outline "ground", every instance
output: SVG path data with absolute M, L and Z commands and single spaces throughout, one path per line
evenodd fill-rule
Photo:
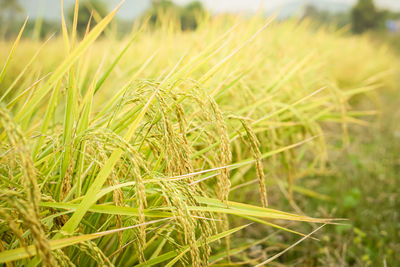
M 400 261 L 400 186 L 400 124 L 400 111 L 398 107 L 400 100 L 399 90 L 381 92 L 381 115 L 376 122 L 369 127 L 350 127 L 350 133 L 352 142 L 349 148 L 341 152 L 332 166 L 338 170 L 337 174 L 319 179 L 305 179 L 299 184 L 331 197 L 332 201 L 323 201 L 298 195 L 295 196 L 296 202 L 303 211 L 314 216 L 327 216 L 335 218 L 346 218 L 345 225 L 329 225 L 323 228 L 316 236 L 321 241 L 307 240 L 283 256 L 280 261 L 286 265 L 315 266 L 396 266 Z M 292 243 L 299 238 L 295 236 L 288 237 Z

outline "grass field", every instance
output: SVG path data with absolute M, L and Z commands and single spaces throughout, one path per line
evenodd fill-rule
M 400 248 L 398 240 L 400 236 L 400 226 L 398 222 L 399 192 L 399 156 L 398 135 L 399 131 L 398 120 L 400 115 L 396 106 L 399 100 L 397 92 L 384 92 L 381 99 L 382 106 L 380 119 L 372 123 L 368 128 L 351 126 L 350 134 L 353 138 L 350 146 L 344 151 L 336 155 L 332 161 L 336 173 L 318 177 L 321 182 L 316 182 L 312 179 L 306 179 L 302 182 L 302 186 L 315 190 L 332 198 L 329 202 L 297 195 L 295 199 L 302 211 L 306 213 L 310 212 L 316 216 L 325 217 L 348 218 L 347 224 L 342 226 L 330 226 L 316 235 L 321 241 L 317 242 L 310 240 L 290 251 L 282 257 L 281 262 L 290 265 L 295 264 L 310 266 L 319 265 L 328 266 L 395 266 L 399 262 Z M 282 234 L 281 237 L 289 244 L 297 240 L 290 235 Z M 302 231 L 307 231 L 308 227 Z
M 33 41 L 21 32 L 15 41 L 0 40 L 0 237 L 0 262 L 8 266 L 98 266 L 148 266 L 263 265 L 275 260 L 275 264 L 339 265 L 395 262 L 399 249 L 392 236 L 399 232 L 396 214 L 392 214 L 396 206 L 396 173 L 398 169 L 397 147 L 386 140 L 399 133 L 388 122 L 389 105 L 379 100 L 382 94 L 396 94 L 397 55 L 386 46 L 372 43 L 367 36 L 350 36 L 346 31 L 315 27 L 310 20 L 276 22 L 273 18 L 224 16 L 202 19 L 196 31 L 181 31 L 179 25 L 168 14 L 160 15 L 159 25 L 154 27 L 145 22 L 134 25 L 130 34 L 121 38 L 109 27 L 114 15 L 114 10 L 81 38 L 76 31 L 76 23 L 63 23 L 62 34 L 45 41 Z M 385 126 L 379 135 L 375 135 L 379 121 Z M 378 205 L 383 205 L 388 213 L 381 213 Z M 294 248 L 296 240 L 306 240 Z M 312 234 L 317 231 L 318 242 Z

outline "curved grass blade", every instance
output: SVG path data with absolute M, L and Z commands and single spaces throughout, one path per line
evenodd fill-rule
M 136 218 L 139 214 L 137 208 L 108 205 L 92 205 L 88 210 L 88 212 L 99 213 L 103 214 L 116 215 L 135 216 Z M 44 202 L 39 204 L 42 207 L 46 207 L 58 209 L 62 209 L 74 211 L 79 207 L 79 204 L 75 204 L 58 202 Z M 164 211 L 144 210 L 144 215 L 150 217 L 171 217 L 172 213 Z
M 164 221 L 174 219 L 172 218 L 162 218 L 164 219 L 155 220 L 147 222 L 143 224 L 139 224 L 131 226 L 106 231 L 78 236 L 65 238 L 56 240 L 51 240 L 49 243 L 51 250 L 55 250 L 60 249 L 94 239 L 108 235 L 127 230 L 139 227 L 143 225 L 153 224 Z M 35 246 L 31 245 L 26 248 L 19 248 L 11 250 L 0 252 L 0 263 L 5 263 L 13 261 L 19 260 L 30 257 L 35 256 L 37 253 Z
M 123 151 L 120 149 L 115 149 L 104 165 L 100 170 L 94 181 L 88 190 L 84 198 L 77 209 L 73 215 L 62 228 L 66 233 L 72 233 L 78 226 L 83 217 L 91 205 L 92 206 L 97 200 L 97 194 L 100 192 L 101 188 L 112 171 L 115 165 L 123 154 Z M 160 84 L 150 97 L 145 105 L 137 116 L 124 136 L 124 139 L 129 142 L 133 135 L 157 94 L 161 87 L 166 83 L 169 78 L 174 72 L 183 58 L 182 57 L 179 61 L 171 71 Z M 57 235 L 53 238 L 59 238 L 61 235 Z
M 121 1 L 121 3 L 108 15 L 99 23 L 95 26 L 82 42 L 74 49 L 70 53 L 59 66 L 52 74 L 47 82 L 35 94 L 29 102 L 24 108 L 20 109 L 15 117 L 17 121 L 20 121 L 28 116 L 30 116 L 33 112 L 40 104 L 42 99 L 47 96 L 49 92 L 56 83 L 68 72 L 71 67 L 83 54 L 89 47 L 100 35 L 105 28 L 111 21 L 118 10 L 125 1 Z
M 28 19 L 28 17 L 27 17 L 24 22 L 23 26 L 22 26 L 16 39 L 6 60 L 5 64 L 2 69 L 0 73 L 0 84 L 1 84 L 4 78 L 6 72 L 11 61 L 17 46 L 18 46 L 20 40 L 23 32 L 27 23 Z
M 271 262 L 285 253 L 289 250 L 303 241 L 308 238 L 313 234 L 318 231 L 326 225 L 327 224 L 324 224 L 314 230 L 310 233 L 299 240 L 284 250 L 270 258 L 261 263 L 256 265 L 255 267 L 259 267 L 264 266 L 269 263 Z
M 171 251 L 163 254 L 155 258 L 151 259 L 140 265 L 135 265 L 138 266 L 152 266 L 156 264 L 158 264 L 168 260 L 174 258 L 173 260 L 169 262 L 167 266 L 170 266 L 175 263 L 186 254 L 189 250 L 189 246 L 186 246 L 181 249 L 184 250 L 180 253 L 177 251 Z M 216 241 L 232 234 L 245 228 L 246 227 L 250 225 L 248 224 L 246 225 L 240 226 L 220 233 L 213 236 L 207 239 L 206 242 L 209 243 Z M 199 247 L 201 245 L 201 241 L 199 241 L 196 243 Z

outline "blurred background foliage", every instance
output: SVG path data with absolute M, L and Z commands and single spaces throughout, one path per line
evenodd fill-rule
M 375 4 L 373 0 L 358 0 L 354 6 L 347 10 L 331 10 L 328 8 L 323 8 L 312 1 L 307 4 L 300 6 L 296 10 L 285 17 L 280 17 L 280 19 L 285 19 L 293 17 L 302 18 L 310 18 L 315 21 L 320 25 L 332 25 L 338 28 L 349 26 L 352 32 L 356 34 L 367 32 L 375 32 L 381 34 L 390 33 L 390 39 L 394 34 L 397 38 L 400 30 L 399 28 L 400 12 L 387 9 L 378 8 Z M 129 19 L 123 18 L 116 19 L 116 23 L 121 34 L 125 33 L 131 30 L 132 21 L 143 20 L 148 18 L 151 24 L 156 26 L 160 18 L 158 16 L 159 12 L 174 15 L 180 22 L 182 30 L 195 30 L 198 26 L 199 18 L 210 15 L 201 1 L 189 1 L 186 5 L 182 5 L 170 0 L 152 0 L 149 8 L 138 17 Z M 25 18 L 24 6 L 17 0 L 0 0 L 0 28 L 2 37 L 10 37 L 16 35 L 22 22 Z M 92 25 L 111 10 L 109 2 L 102 0 L 82 0 L 80 7 L 80 14 L 78 24 L 78 30 L 81 34 L 85 32 L 88 21 L 92 19 Z M 39 17 L 29 19 L 26 31 L 32 35 L 37 37 L 44 38 L 54 33 L 60 34 L 59 23 L 51 20 L 52 19 Z M 73 6 L 65 6 L 69 19 L 73 14 Z M 390 27 L 389 22 L 395 22 L 398 24 L 393 23 L 397 28 Z
M 156 26 L 160 19 L 158 14 L 163 13 L 173 14 L 177 18 L 181 25 L 181 30 L 195 30 L 198 25 L 198 21 L 200 21 L 202 17 L 206 16 L 206 10 L 200 1 L 195 1 L 191 2 L 185 6 L 180 6 L 168 0 L 152 0 L 152 7 L 143 16 L 144 18 L 149 17 L 149 21 L 152 25 Z

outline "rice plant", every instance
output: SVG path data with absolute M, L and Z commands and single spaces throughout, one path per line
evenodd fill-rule
M 392 56 L 384 47 L 378 49 L 363 37 L 349 37 L 344 33 L 326 29 L 315 30 L 310 21 L 295 21 L 275 22 L 274 18 L 222 16 L 201 19 L 195 32 L 182 32 L 177 22 L 167 14 L 160 14 L 160 26 L 155 28 L 144 22 L 135 24 L 130 34 L 120 40 L 108 27 L 119 7 L 102 19 L 81 39 L 76 34 L 79 1 L 76 1 L 74 21 L 68 23 L 62 16 L 62 36 L 51 36 L 45 43 L 23 38 L 24 25 L 14 43 L 1 42 L 0 58 L 3 66 L 0 76 L 0 204 L 0 262 L 12 266 L 98 266 L 155 266 L 206 266 L 216 262 L 230 264 L 257 264 L 275 259 L 253 259 L 243 256 L 248 248 L 265 240 L 243 243 L 234 242 L 236 236 L 255 224 L 291 232 L 303 239 L 311 236 L 288 228 L 285 222 L 296 221 L 323 224 L 335 222 L 332 218 L 314 218 L 279 210 L 279 201 L 270 201 L 269 195 L 279 181 L 287 191 L 289 200 L 294 193 L 315 193 L 295 186 L 296 180 L 326 171 L 330 135 L 342 135 L 345 145 L 347 141 L 347 124 L 352 123 L 365 124 L 364 116 L 375 114 L 374 110 L 356 110 L 350 105 L 360 97 L 372 98 L 375 90 L 389 85 L 391 80 Z M 336 124 L 342 128 L 340 132 L 334 129 Z

